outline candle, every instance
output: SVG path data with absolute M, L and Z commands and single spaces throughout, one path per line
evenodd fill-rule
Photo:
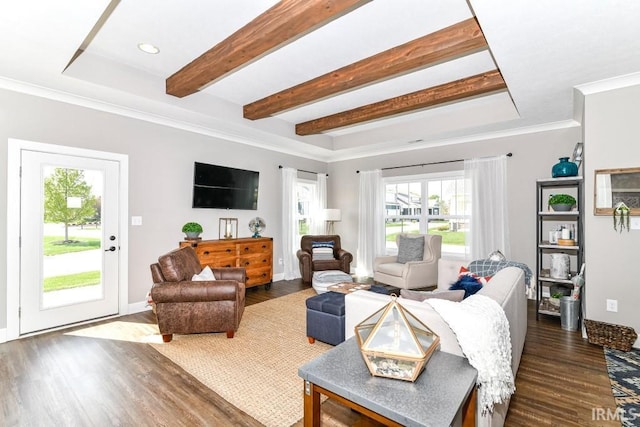
M 230 238 L 231 236 L 231 223 L 227 221 L 226 223 L 225 230 L 225 237 Z

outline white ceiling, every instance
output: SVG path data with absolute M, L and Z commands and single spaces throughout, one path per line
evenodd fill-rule
M 534 128 L 574 126 L 574 86 L 640 72 L 640 2 L 633 0 L 612 1 L 590 0 L 510 0 L 374 0 L 199 91 L 182 99 L 165 94 L 165 79 L 277 2 L 273 0 L 121 0 L 83 54 L 65 70 L 67 64 L 109 4 L 109 0 L 3 0 L 0 5 L 0 85 L 167 124 L 244 143 L 329 161 L 473 139 L 490 132 L 515 132 Z M 490 49 L 257 121 L 242 118 L 242 106 L 276 92 L 476 15 Z M 487 71 L 499 67 L 508 86 L 508 91 L 312 136 L 296 136 L 294 124 Z M 136 48 L 139 42 L 151 42 L 162 50 L 158 55 L 145 54 Z

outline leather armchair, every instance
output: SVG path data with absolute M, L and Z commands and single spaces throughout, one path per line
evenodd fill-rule
M 403 264 L 397 262 L 397 256 L 384 256 L 375 258 L 373 267 L 374 273 L 374 281 L 405 289 L 411 289 L 434 286 L 438 284 L 438 261 L 441 257 L 442 236 L 438 235 L 424 234 L 420 235 L 412 234 L 403 234 L 406 236 L 417 238 L 422 235 L 425 240 L 423 258 L 421 261 L 410 261 Z M 395 239 L 399 244 L 400 233 Z
M 151 297 L 156 306 L 156 313 L 159 329 L 164 342 L 171 342 L 174 333 L 180 334 L 226 332 L 228 338 L 233 338 L 235 332 L 238 328 L 245 308 L 245 293 L 246 273 L 244 268 L 212 268 L 216 281 L 192 281 L 193 274 L 200 274 L 202 268 L 193 247 L 184 247 L 172 251 L 158 258 L 158 262 L 150 266 L 154 284 L 151 291 Z
M 341 248 L 340 236 L 336 235 L 304 235 L 301 239 L 301 247 L 297 252 L 297 256 L 299 260 L 299 265 L 303 283 L 306 284 L 311 284 L 314 271 L 339 270 L 349 274 L 350 272 L 350 264 L 353 259 L 352 254 Z M 328 260 L 313 260 L 312 245 L 313 242 L 329 242 L 334 241 L 333 252 L 334 259 Z

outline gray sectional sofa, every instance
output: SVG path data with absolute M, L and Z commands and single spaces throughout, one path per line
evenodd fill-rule
M 524 345 L 527 328 L 527 302 L 524 283 L 524 272 L 520 268 L 508 267 L 497 272 L 488 283 L 478 293 L 491 298 L 498 302 L 504 310 L 509 323 L 512 351 L 512 369 L 515 376 L 518 369 Z M 400 299 L 402 305 L 423 322 L 440 337 L 441 350 L 455 355 L 464 356 L 455 335 L 448 325 L 430 305 L 422 302 L 406 299 Z M 367 291 L 358 291 L 346 296 L 345 301 L 345 340 L 354 335 L 354 327 L 363 320 L 385 305 L 391 300 L 389 296 Z M 460 267 L 467 263 L 459 260 L 440 259 L 439 264 L 438 290 L 447 290 L 450 284 L 456 281 Z M 482 415 L 478 404 L 477 426 L 503 426 L 508 408 L 508 401 L 496 406 L 492 414 Z

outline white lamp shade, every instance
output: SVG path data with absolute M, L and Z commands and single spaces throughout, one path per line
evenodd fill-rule
M 341 221 L 341 213 L 340 209 L 324 209 L 324 217 L 325 221 Z

